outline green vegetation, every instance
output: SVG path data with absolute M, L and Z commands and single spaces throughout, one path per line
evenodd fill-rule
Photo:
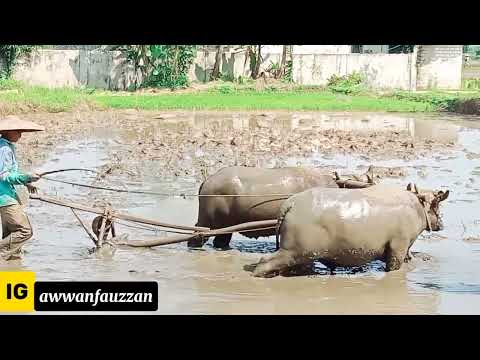
M 245 52 L 245 62 L 250 61 L 250 75 L 236 78 L 231 74 L 220 72 L 220 64 L 225 45 L 217 46 L 215 65 L 210 79 L 216 81 L 189 88 L 188 73 L 196 55 L 196 45 L 119 45 L 114 48 L 124 52 L 142 75 L 131 90 L 142 89 L 142 92 L 133 91 L 117 92 L 88 89 L 57 88 L 53 89 L 26 85 L 11 79 L 12 71 L 19 57 L 27 55 L 35 50 L 36 46 L 26 45 L 0 45 L 0 57 L 4 65 L 4 72 L 0 74 L 0 114 L 36 111 L 57 112 L 82 108 L 95 109 L 129 109 L 160 110 L 164 109 L 211 110 L 292 110 L 355 111 L 419 112 L 432 111 L 462 111 L 462 107 L 478 113 L 480 101 L 480 79 L 463 79 L 463 89 L 471 91 L 448 92 L 444 91 L 411 92 L 405 91 L 375 92 L 367 87 L 363 76 L 357 72 L 344 76 L 332 76 L 325 87 L 313 86 L 301 86 L 293 84 L 292 57 L 292 46 L 284 44 L 280 62 L 271 62 L 268 68 L 260 70 L 262 45 L 243 45 Z M 396 49 L 401 52 L 409 50 L 409 46 L 394 46 L 389 50 Z M 472 45 L 468 49 L 472 52 L 476 48 Z M 154 90 L 160 88 L 172 90 Z
M 39 47 L 35 45 L 0 45 L 0 59 L 4 65 L 4 69 L 0 73 L 0 79 L 8 79 L 11 75 L 14 68 L 19 58 L 26 55 L 30 54 L 33 50 Z
M 332 75 L 328 80 L 327 87 L 330 90 L 334 92 L 346 94 L 357 94 L 365 90 L 364 87 L 364 80 L 361 74 L 357 72 L 353 72 L 353 73 L 343 76 Z
M 462 89 L 471 90 L 480 90 L 480 79 L 478 78 L 474 78 L 470 79 L 463 79 L 462 82 Z
M 464 50 L 463 48 L 464 53 L 469 55 L 474 59 L 480 59 L 480 45 L 464 45 Z
M 15 80 L 11 79 L 4 78 L 0 78 L 0 91 L 5 90 L 15 90 L 22 89 L 23 87 L 22 83 L 19 82 Z
M 136 84 L 135 88 L 144 87 L 148 87 L 169 88 L 173 89 L 188 86 L 188 72 L 196 56 L 196 45 L 125 45 L 118 48 L 126 53 L 129 60 L 132 61 L 136 69 L 140 70 L 143 80 L 141 84 Z
M 84 89 L 75 89 L 63 88 L 51 89 L 43 87 L 36 87 L 26 86 L 16 81 L 8 79 L 0 80 L 0 113 L 4 112 L 13 113 L 20 112 L 37 111 L 56 112 L 72 110 L 83 104 L 95 105 L 89 98 L 92 91 Z
M 12 80 L 0 80 L 0 113 L 19 113 L 31 111 L 41 111 L 52 112 L 69 111 L 80 108 L 99 109 L 132 109 L 155 110 L 171 109 L 202 110 L 286 110 L 361 111 L 413 112 L 438 111 L 453 111 L 459 102 L 473 98 L 480 98 L 480 92 L 468 93 L 427 92 L 417 93 L 399 91 L 381 95 L 364 91 L 360 93 L 339 93 L 337 89 L 314 87 L 304 87 L 288 85 L 283 89 L 269 87 L 257 92 L 251 84 L 242 85 L 225 82 L 213 88 L 200 91 L 187 90 L 165 91 L 158 93 L 124 92 L 115 92 L 90 89 L 77 89 L 65 88 L 55 89 L 27 86 Z
M 480 93 L 478 92 L 471 93 L 459 92 L 454 93 L 434 91 L 413 93 L 404 91 L 398 91 L 389 95 L 394 99 L 406 101 L 413 101 L 421 103 L 429 103 L 438 111 L 455 111 L 457 107 L 460 103 L 470 99 L 480 99 Z
M 95 101 L 105 107 L 114 108 L 134 108 L 150 110 L 170 109 L 237 110 L 330 110 L 353 111 L 430 111 L 435 110 L 427 103 L 422 103 L 413 101 L 371 97 L 367 96 L 339 96 L 327 91 L 321 92 L 308 92 L 288 91 L 276 92 L 266 91 L 256 92 L 252 91 L 228 92 L 225 88 L 217 92 L 210 92 L 183 94 L 170 94 L 150 96 L 142 95 L 125 96 L 125 97 L 105 95 L 95 96 Z

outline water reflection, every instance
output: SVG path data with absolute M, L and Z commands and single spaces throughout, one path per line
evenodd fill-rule
M 259 114 L 241 113 L 227 114 L 219 113 L 196 113 L 188 115 L 181 115 L 156 122 L 148 128 L 148 134 L 158 137 L 163 129 L 178 130 L 193 129 L 197 130 L 216 129 L 229 130 L 245 130 L 271 127 L 285 131 L 304 131 L 333 129 L 344 131 L 367 132 L 404 132 L 418 140 L 425 139 L 448 143 L 457 141 L 460 127 L 450 122 L 440 121 L 426 117 L 422 118 L 402 115 L 380 114 L 356 114 L 348 113 L 344 114 L 314 113 L 289 113 Z

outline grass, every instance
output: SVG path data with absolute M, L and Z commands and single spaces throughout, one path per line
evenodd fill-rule
M 339 111 L 377 111 L 400 112 L 418 112 L 451 110 L 457 100 L 468 96 L 465 95 L 432 92 L 424 93 L 394 92 L 384 95 L 378 95 L 370 93 L 364 93 L 353 95 L 338 94 L 321 88 L 313 89 L 297 87 L 284 90 L 266 89 L 260 92 L 250 88 L 241 90 L 227 85 L 205 91 L 193 92 L 127 93 L 66 88 L 54 89 L 32 86 L 27 86 L 11 80 L 0 80 L 0 113 L 18 113 L 36 111 L 56 112 L 73 110 L 82 107 L 98 109 L 127 109 L 160 110 L 180 109 L 191 110 L 308 110 Z
M 472 78 L 470 79 L 463 79 L 462 82 L 462 88 L 464 88 L 468 90 L 480 90 L 480 79 L 478 78 Z
M 429 104 L 412 101 L 362 96 L 339 96 L 326 91 L 317 93 L 309 92 L 295 92 L 291 91 L 274 93 L 268 92 L 251 92 L 226 94 L 209 92 L 194 94 L 168 94 L 152 96 L 137 95 L 125 97 L 114 97 L 106 95 L 95 96 L 95 101 L 105 107 L 123 109 L 130 108 L 150 110 L 172 109 L 205 110 L 336 110 L 361 111 L 429 111 Z
M 72 110 L 81 105 L 88 103 L 94 104 L 89 97 L 88 90 L 64 88 L 51 89 L 43 87 L 31 86 L 26 86 L 20 83 L 9 80 L 0 80 L 0 112 L 2 112 L 2 108 L 11 110 L 6 112 L 22 112 L 35 111 L 58 112 Z
M 423 103 L 427 102 L 437 109 L 439 111 L 456 111 L 458 105 L 467 100 L 472 99 L 480 99 L 480 92 L 444 92 L 439 91 L 419 92 L 415 93 L 402 91 L 398 91 L 391 94 L 391 97 L 397 99 L 401 100 L 414 101 Z

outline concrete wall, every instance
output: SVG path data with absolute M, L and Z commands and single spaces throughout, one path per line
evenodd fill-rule
M 389 47 L 388 45 L 363 45 L 363 53 L 388 53 Z
M 463 58 L 463 45 L 422 45 L 418 47 L 417 68 L 417 89 L 430 89 L 434 88 L 443 89 L 461 89 L 461 82 Z
M 249 59 L 245 60 L 246 50 L 236 50 L 232 48 L 224 52 L 222 59 L 221 73 L 226 73 L 235 78 L 242 76 L 246 77 L 250 76 L 250 66 Z M 195 81 L 208 81 L 214 66 L 215 60 L 215 51 L 203 51 L 201 50 L 197 52 L 197 57 L 189 75 L 190 80 Z M 293 48 L 293 54 L 346 54 L 351 53 L 351 45 L 295 45 Z M 283 50 L 283 45 L 266 45 L 262 47 L 262 53 L 263 61 L 260 67 L 261 72 L 265 70 L 273 63 L 280 63 Z
M 347 54 L 351 53 L 351 45 L 293 45 L 293 54 Z
M 430 87 L 445 88 L 460 88 L 462 68 L 462 45 L 416 46 L 413 54 L 352 54 L 350 45 L 341 45 L 333 46 L 327 45 L 315 46 L 303 45 L 294 47 L 293 60 L 293 75 L 295 83 L 307 85 L 326 85 L 328 80 L 333 74 L 346 75 L 356 71 L 365 75 L 368 85 L 377 89 L 405 89 L 415 90 L 418 82 L 419 90 Z M 43 49 L 34 52 L 31 56 L 20 60 L 12 77 L 30 84 L 51 87 L 74 87 L 81 86 L 117 90 L 125 90 L 134 84 L 137 76 L 132 65 L 126 62 L 125 56 L 120 51 L 86 50 L 51 50 Z M 232 49 L 222 55 L 221 72 L 235 78 L 250 75 L 249 60 L 245 61 L 245 51 Z M 203 82 L 209 80 L 215 61 L 215 51 L 205 51 L 199 50 L 189 73 L 190 80 Z M 281 61 L 281 45 L 280 51 L 270 52 L 262 52 L 264 59 L 261 70 Z M 327 50 L 347 53 L 325 54 Z
M 479 79 L 480 77 L 480 60 L 476 60 L 470 59 L 468 62 L 463 64 L 462 78 L 465 79 Z
M 342 54 L 351 53 L 351 45 L 293 45 L 293 54 Z M 283 50 L 283 45 L 263 45 L 262 48 L 262 53 L 269 54 L 281 54 Z
M 17 80 L 23 81 L 31 85 L 37 85 L 51 87 L 76 87 L 85 86 L 95 88 L 118 90 L 126 89 L 135 82 L 135 72 L 133 66 L 127 63 L 123 53 L 116 51 L 59 50 L 39 50 L 34 52 L 28 57 L 19 60 L 12 77 Z
M 412 58 L 412 54 L 350 54 L 330 55 L 321 54 L 317 55 L 293 55 L 293 78 L 296 83 L 307 85 L 326 85 L 330 77 L 335 74 L 341 76 L 347 75 L 356 71 L 361 73 L 365 76 L 368 86 L 379 89 L 395 88 L 398 89 L 411 89 L 414 85 L 412 81 L 412 69 L 411 64 Z
M 250 69 L 250 59 L 245 60 L 246 51 L 233 51 L 223 53 L 220 72 L 228 75 L 236 79 L 240 76 L 249 77 L 251 72 Z M 205 82 L 209 79 L 215 63 L 215 57 L 216 53 L 213 51 L 198 51 L 196 59 L 189 73 L 189 79 L 192 81 L 196 81 Z M 267 69 L 273 63 L 281 63 L 281 53 L 267 53 L 262 51 L 263 62 L 260 67 L 260 71 Z

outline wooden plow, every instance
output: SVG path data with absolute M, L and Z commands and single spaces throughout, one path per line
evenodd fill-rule
M 256 231 L 270 229 L 275 229 L 277 225 L 277 219 L 258 221 L 243 223 L 228 227 L 217 229 L 212 229 L 204 227 L 190 226 L 166 223 L 151 219 L 134 216 L 116 211 L 109 204 L 102 208 L 97 208 L 42 195 L 35 193 L 31 193 L 29 198 L 56 205 L 70 208 L 74 215 L 95 245 L 98 250 L 106 244 L 111 246 L 120 245 L 135 247 L 151 247 L 184 242 L 196 239 L 200 239 L 222 234 L 227 234 L 237 232 L 243 232 Z M 164 230 L 164 231 L 177 234 L 169 236 L 153 239 L 143 240 L 128 240 L 123 236 L 117 236 L 115 225 L 115 220 L 123 220 L 129 222 L 148 225 L 161 228 L 175 230 Z M 348 179 L 341 179 L 335 172 L 335 180 L 339 188 L 365 188 L 375 184 L 370 176 L 367 181 L 354 180 Z M 77 211 L 82 211 L 97 214 L 89 228 L 77 213 Z M 263 195 L 205 195 L 208 196 L 243 196 L 270 197 L 278 195 L 267 194 Z M 284 194 L 277 200 L 284 200 L 294 194 Z
M 220 234 L 238 232 L 255 231 L 275 228 L 278 220 L 270 220 L 250 222 L 240 224 L 229 227 L 214 230 L 204 227 L 188 226 L 165 223 L 150 219 L 133 216 L 115 211 L 108 205 L 101 209 L 58 199 L 37 194 L 31 194 L 30 198 L 48 203 L 70 208 L 77 219 L 97 248 L 101 248 L 104 244 L 115 245 L 122 245 L 134 247 L 150 247 L 177 243 L 189 241 L 197 238 L 208 237 Z M 156 239 L 140 240 L 133 241 L 124 239 L 122 236 L 117 236 L 115 229 L 115 220 L 118 219 L 136 223 L 151 225 L 162 228 L 186 231 L 174 236 L 169 236 Z M 76 210 L 83 211 L 99 215 L 93 221 L 90 229 L 80 217 Z

